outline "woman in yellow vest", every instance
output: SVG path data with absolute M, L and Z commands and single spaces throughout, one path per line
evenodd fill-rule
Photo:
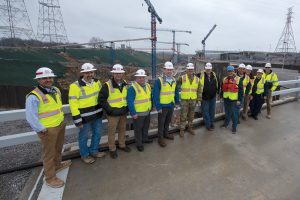
M 249 77 L 249 81 L 246 87 L 244 98 L 243 108 L 242 117 L 243 120 L 246 120 L 248 116 L 248 112 L 249 104 L 251 99 L 249 98 L 253 98 L 251 96 L 252 87 L 254 80 L 255 77 L 254 76 L 252 72 L 252 67 L 251 65 L 247 65 L 245 69 L 246 75 L 247 76 Z
M 127 82 L 123 79 L 124 77 L 125 71 L 123 70 L 123 66 L 119 64 L 114 64 L 112 72 L 112 78 L 103 85 L 100 92 L 98 101 L 101 107 L 106 111 L 108 122 L 108 143 L 109 147 L 110 155 L 113 159 L 117 158 L 118 156 L 115 144 L 115 134 L 118 128 L 118 139 L 119 149 L 129 153 L 131 150 L 125 143 L 126 139 L 125 137 L 126 127 L 126 123 L 128 108 L 126 99 L 127 95 Z
M 128 107 L 133 120 L 135 139 L 136 147 L 138 151 L 144 151 L 143 143 L 150 143 L 153 141 L 148 138 L 148 132 L 150 121 L 150 112 L 152 108 L 151 93 L 151 89 L 150 85 L 146 81 L 146 72 L 142 69 L 136 70 L 135 79 L 136 79 L 128 89 L 127 100 Z
M 257 72 L 256 76 L 253 83 L 252 91 L 251 96 L 252 96 L 250 104 L 251 114 L 251 118 L 252 116 L 255 120 L 259 120 L 258 119 L 257 117 L 261 110 L 263 104 L 266 98 L 268 90 L 267 89 L 267 85 L 264 77 L 263 76 L 264 71 L 262 69 L 258 69 Z
M 42 151 L 45 179 L 47 185 L 54 188 L 58 188 L 63 186 L 64 182 L 56 176 L 57 173 L 71 165 L 71 160 L 62 162 L 62 158 L 61 154 L 64 142 L 65 130 L 66 123 L 64 121 L 64 115 L 62 108 L 61 94 L 58 88 L 53 87 L 54 78 L 55 76 L 51 69 L 44 67 L 37 69 L 35 79 L 38 81 L 39 85 L 27 95 L 26 102 L 26 119 L 34 131 L 37 132 L 42 144 Z

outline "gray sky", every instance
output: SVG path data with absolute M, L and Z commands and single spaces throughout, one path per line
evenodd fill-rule
M 206 49 L 213 50 L 243 50 L 274 51 L 285 24 L 287 8 L 294 5 L 293 29 L 298 52 L 300 48 L 300 0 L 204 0 L 153 0 L 151 1 L 159 15 L 163 20 L 162 24 L 157 24 L 157 28 L 167 28 L 191 30 L 193 34 L 179 33 L 176 34 L 176 41 L 181 42 L 190 43 L 189 47 L 182 46 L 181 50 L 185 53 L 193 53 L 197 50 L 202 49 L 201 41 L 215 23 L 218 26 L 206 42 Z M 150 27 L 150 15 L 147 10 L 147 7 L 143 0 L 60 0 L 61 7 L 68 36 L 70 42 L 87 42 L 93 35 L 107 40 L 147 37 L 150 36 L 150 31 L 125 29 L 124 26 Z M 25 0 L 33 28 L 36 33 L 38 13 L 38 5 L 37 0 Z M 158 32 L 158 41 L 172 41 L 172 34 L 168 32 Z M 130 42 L 131 47 L 150 47 L 150 42 L 140 41 L 142 42 Z M 157 48 L 169 48 L 172 46 L 159 44 Z

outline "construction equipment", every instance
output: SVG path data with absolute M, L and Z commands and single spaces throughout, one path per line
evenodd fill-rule
M 217 25 L 215 24 L 209 32 L 204 38 L 201 43 L 202 43 L 203 47 L 202 51 L 203 55 L 204 59 L 205 57 L 205 49 L 206 43 L 205 43 L 207 39 L 211 34 L 213 32 Z
M 160 29 L 156 29 L 156 31 L 161 31 L 172 32 L 173 38 L 173 43 L 172 41 L 173 47 L 172 46 L 173 50 L 173 59 L 175 59 L 175 51 L 176 53 L 175 48 L 176 43 L 175 40 L 175 33 L 178 32 L 188 33 L 191 34 L 192 32 L 193 31 L 185 30 L 170 29 L 166 28 L 158 28 Z M 136 29 L 145 30 L 150 30 L 149 28 L 143 27 L 126 26 L 125 26 L 124 28 Z M 175 63 L 175 60 L 172 61 Z

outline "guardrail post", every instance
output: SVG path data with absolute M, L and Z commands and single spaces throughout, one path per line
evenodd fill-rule
M 298 101 L 300 98 L 300 91 L 296 93 L 296 97 Z M 298 88 L 300 88 L 300 83 L 297 83 L 296 86 Z M 296 79 L 300 80 L 300 76 L 299 75 Z

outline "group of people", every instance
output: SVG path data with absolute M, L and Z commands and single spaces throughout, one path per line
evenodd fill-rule
M 265 67 L 265 72 L 261 69 L 257 70 L 256 76 L 253 75 L 251 65 L 240 64 L 236 72 L 233 66 L 227 66 L 227 76 L 220 82 L 215 72 L 213 72 L 211 63 L 206 64 L 203 71 L 196 75 L 194 64 L 188 63 L 186 67 L 186 73 L 177 79 L 173 75 L 174 67 L 171 62 L 165 62 L 163 73 L 154 83 L 153 90 L 146 79 L 147 75 L 143 69 L 136 70 L 135 81 L 129 84 L 124 78 L 125 71 L 122 65 L 118 64 L 114 65 L 111 72 L 111 78 L 103 84 L 94 76 L 97 69 L 90 63 L 86 63 L 81 66 L 81 75 L 78 80 L 71 84 L 69 90 L 69 104 L 74 123 L 78 129 L 78 142 L 82 161 L 87 164 L 94 163 L 96 158 L 104 157 L 105 153 L 99 151 L 99 144 L 103 130 L 102 125 L 102 117 L 104 109 L 108 122 L 107 129 L 109 153 L 111 158 L 115 159 L 118 157 L 117 148 L 125 152 L 132 151 L 126 144 L 126 119 L 129 112 L 133 120 L 136 147 L 138 151 L 144 151 L 144 144 L 154 142 L 147 136 L 150 124 L 150 113 L 154 105 L 158 115 L 158 143 L 162 148 L 167 146 L 166 140 L 174 140 L 174 135 L 169 133 L 169 127 L 175 107 L 181 107 L 179 131 L 179 137 L 184 137 L 185 131 L 195 136 L 193 128 L 194 111 L 196 107 L 201 105 L 202 114 L 206 129 L 210 131 L 214 130 L 216 100 L 218 95 L 224 100 L 225 114 L 225 120 L 222 127 L 227 127 L 232 118 L 232 133 L 236 133 L 240 114 L 240 108 L 243 104 L 242 118 L 247 120 L 248 112 L 248 105 L 250 105 L 251 115 L 256 120 L 264 100 L 267 99 L 268 106 L 268 118 L 271 117 L 270 105 L 272 96 L 271 92 L 275 90 L 278 84 L 277 75 L 271 70 L 271 64 L 267 63 Z M 58 172 L 70 166 L 72 161 L 62 161 L 61 154 L 64 142 L 66 122 L 65 124 L 60 90 L 53 85 L 55 75 L 51 69 L 43 67 L 36 71 L 37 87 L 26 96 L 26 118 L 32 128 L 36 132 L 42 143 L 44 172 L 46 184 L 55 188 L 64 186 L 64 182 L 56 176 Z M 118 132 L 118 144 L 116 147 L 115 136 Z M 91 142 L 88 146 L 89 131 L 91 134 Z

